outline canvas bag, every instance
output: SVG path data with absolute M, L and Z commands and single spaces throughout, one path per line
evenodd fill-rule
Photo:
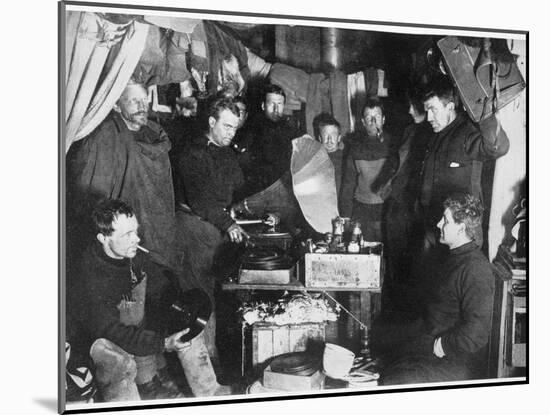
M 475 122 L 479 122 L 489 117 L 492 113 L 508 104 L 525 88 L 526 84 L 511 53 L 507 50 L 503 53 L 495 53 L 495 41 L 490 39 L 473 39 L 448 36 L 437 42 L 448 70 L 448 75 L 454 80 L 464 106 L 470 118 Z

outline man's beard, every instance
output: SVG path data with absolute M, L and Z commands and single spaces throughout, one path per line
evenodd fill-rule
M 137 112 L 132 114 L 131 113 L 130 119 L 133 123 L 141 125 L 146 125 L 148 120 L 148 114 L 145 112 Z
M 270 120 L 274 122 L 278 122 L 282 120 L 284 115 L 276 113 L 278 114 L 270 114 L 266 116 L 270 119 Z

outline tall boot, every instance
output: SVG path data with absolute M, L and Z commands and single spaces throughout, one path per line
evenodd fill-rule
M 227 395 L 231 394 L 231 388 L 228 386 L 223 386 L 218 383 L 209 355 L 208 350 L 205 344 L 203 334 L 201 334 L 190 341 L 191 346 L 177 353 L 188 383 L 195 397 L 222 395 Z
M 115 344 L 105 339 L 100 338 L 93 343 L 90 350 L 90 355 L 96 366 L 96 377 L 99 388 L 106 402 L 129 401 L 140 401 L 140 396 L 135 381 L 137 371 L 135 361 L 133 357 Z

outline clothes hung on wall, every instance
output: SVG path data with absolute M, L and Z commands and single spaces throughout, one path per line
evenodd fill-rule
M 300 69 L 285 64 L 274 63 L 268 76 L 271 82 L 282 87 L 286 94 L 285 111 L 289 113 L 301 109 L 302 104 L 305 103 L 307 133 L 314 136 L 313 125 L 313 120 L 319 113 L 326 112 L 333 114 L 340 123 L 343 135 L 349 131 L 349 122 L 346 86 L 346 75 L 339 71 L 333 72 L 328 76 L 322 73 L 316 73 L 310 74 Z
M 356 131 L 358 121 L 362 120 L 362 111 L 368 97 L 388 97 L 388 87 L 384 69 L 368 68 L 363 71 L 356 72 L 356 73 L 347 75 L 348 106 L 349 112 L 350 131 Z

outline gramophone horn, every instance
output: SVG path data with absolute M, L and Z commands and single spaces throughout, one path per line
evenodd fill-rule
M 264 190 L 246 199 L 248 208 L 256 215 L 262 215 L 266 213 L 278 213 L 282 223 L 293 222 L 293 218 L 301 211 L 308 222 L 317 232 L 323 233 L 332 231 L 332 219 L 338 216 L 336 188 L 333 165 L 323 145 L 306 135 L 292 140 L 293 150 L 291 161 L 291 170 L 283 175 L 280 179 Z
M 308 223 L 319 233 L 332 232 L 332 219 L 338 216 L 337 201 L 334 167 L 323 145 L 307 136 L 303 136 L 292 140 L 293 150 L 291 162 L 291 169 L 294 194 Z

